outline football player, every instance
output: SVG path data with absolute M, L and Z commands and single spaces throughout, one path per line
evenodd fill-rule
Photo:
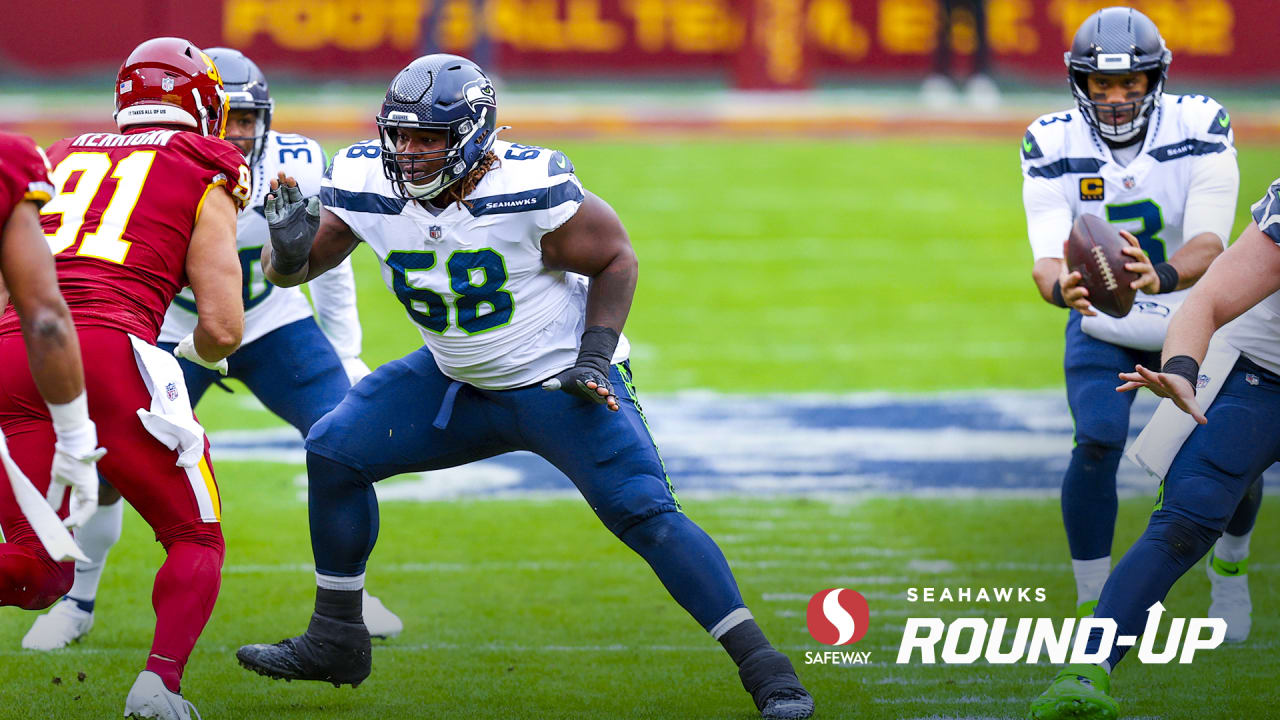
M 727 650 L 764 718 L 809 718 L 814 706 L 787 657 L 772 647 L 746 607 L 724 556 L 713 540 L 682 512 L 636 399 L 623 328 L 632 301 L 638 263 L 617 214 L 601 199 L 583 190 L 569 159 L 562 152 L 498 140 L 494 86 L 478 66 L 459 56 L 436 54 L 416 59 L 393 79 L 377 119 L 381 139 L 358 143 L 337 153 L 318 199 L 307 199 L 286 181 L 266 205 L 272 236 L 261 257 L 267 277 L 282 287 L 308 281 L 338 264 L 363 240 L 381 259 L 385 280 L 421 333 L 426 346 L 375 371 L 313 427 L 307 439 L 310 514 L 318 585 L 314 615 L 305 634 L 275 644 L 243 646 L 236 655 L 246 667 L 271 677 L 360 684 L 372 670 L 369 636 L 360 619 L 364 571 L 379 528 L 374 482 L 399 473 L 456 466 L 514 450 L 533 450 L 571 478 L 606 527 L 648 562 L 677 602 Z
M 241 148 L 255 178 L 252 199 L 237 219 L 237 242 L 243 273 L 242 299 L 246 310 L 243 344 L 228 361 L 227 376 L 240 380 L 270 409 L 295 427 L 305 437 L 312 424 L 339 403 L 349 387 L 370 371 L 360 359 L 361 330 L 356 310 L 355 285 L 349 259 L 310 284 L 320 324 L 300 288 L 275 288 L 258 270 L 258 257 L 268 238 L 262 204 L 269 180 L 281 171 L 296 179 L 302 191 L 317 194 L 326 162 L 318 142 L 298 135 L 283 134 L 271 129 L 273 103 L 265 76 L 255 63 L 236 50 L 212 47 L 205 51 L 218 69 L 230 102 L 226 139 Z M 96 594 L 108 551 L 121 535 L 124 511 L 118 493 L 105 484 L 100 493 L 100 509 L 77 533 L 78 542 L 90 561 L 77 563 L 74 582 L 66 598 L 37 619 L 21 643 L 27 649 L 54 650 L 86 636 L 93 626 Z M 166 313 L 157 345 L 170 351 L 194 328 L 197 320 L 195 300 L 187 288 L 176 297 Z M 375 597 L 365 596 L 365 621 L 374 637 L 395 637 L 403 628 L 402 622 Z M 220 379 L 220 372 L 180 359 L 192 405 L 198 404 L 205 391 Z
M 1229 114 L 1218 102 L 1201 95 L 1172 95 L 1163 92 L 1171 55 L 1154 23 L 1137 10 L 1114 6 L 1091 15 L 1079 29 L 1065 58 L 1076 107 L 1032 121 L 1022 141 L 1023 196 L 1034 261 L 1033 277 L 1044 300 L 1070 310 L 1066 326 L 1064 368 L 1067 396 L 1075 425 L 1075 445 L 1062 483 L 1061 506 L 1077 589 L 1077 616 L 1090 615 L 1111 569 L 1111 548 L 1117 511 L 1116 472 L 1127 437 L 1132 396 L 1114 392 L 1115 375 L 1140 363 L 1150 365 L 1157 360 L 1169 318 L 1191 287 L 1225 246 L 1233 221 L 1239 178 Z M 1140 275 L 1131 285 L 1138 291 L 1132 312 L 1119 319 L 1096 313 L 1078 272 L 1067 272 L 1063 250 L 1074 220 L 1085 213 L 1099 216 L 1121 227 L 1129 240 L 1127 269 Z M 1241 508 L 1242 517 L 1250 517 L 1257 505 Z
M 0 436 L 0 527 L 5 541 L 0 543 L 0 604 L 38 610 L 51 604 L 56 588 L 69 582 L 70 563 L 59 562 L 79 554 L 54 509 L 61 509 L 66 488 L 72 488 L 69 512 L 63 512 L 66 527 L 80 526 L 94 509 L 98 487 L 95 465 L 102 452 L 97 446 L 97 429 L 88 412 L 79 343 L 69 310 L 59 290 L 54 263 L 41 229 L 38 208 L 50 200 L 54 190 L 48 178 L 49 163 L 43 153 L 29 138 L 0 132 L 0 274 L 4 279 L 22 334 L 0 338 L 0 352 L 12 359 L 11 373 L 29 373 L 25 384 L 33 389 L 45 408 L 30 411 L 43 414 L 46 422 L 37 427 L 16 428 L 9 421 L 13 405 L 7 393 L 0 402 L 1 420 L 13 443 L 12 454 Z
M 1165 598 L 1172 584 L 1213 548 L 1215 555 L 1223 550 L 1224 534 L 1257 484 L 1261 473 L 1280 458 L 1280 329 L 1276 320 L 1280 311 L 1280 179 L 1252 209 L 1254 221 L 1211 267 L 1169 323 L 1160 372 L 1138 364 L 1132 371 L 1120 374 L 1122 392 L 1145 386 L 1197 420 L 1177 449 L 1162 484 L 1160 499 L 1145 532 L 1123 557 L 1102 591 L 1095 617 L 1115 619 L 1118 635 L 1140 635 L 1145 627 L 1148 608 Z M 1033 703 L 1030 717 L 1039 720 L 1074 718 L 1107 719 L 1118 717 L 1117 703 L 1109 694 L 1111 672 L 1129 647 L 1117 644 L 1101 665 L 1068 665 Z M 1196 394 L 1211 337 L 1215 333 L 1236 356 L 1206 410 L 1202 410 Z M 1097 652 L 1099 637 L 1092 637 L 1086 650 Z M 1244 559 L 1232 563 L 1243 569 Z
M 166 309 L 183 286 L 192 286 L 200 314 L 191 332 L 179 341 L 176 354 L 207 368 L 226 367 L 225 358 L 239 346 L 243 330 L 240 263 L 235 251 L 236 212 L 251 200 L 250 172 L 239 149 L 222 139 L 226 117 L 226 97 L 213 61 L 187 40 L 158 37 L 140 44 L 123 63 L 115 83 L 117 133 L 88 133 L 56 142 L 49 150 L 56 196 L 42 209 L 41 222 L 84 354 L 93 359 L 85 368 L 85 401 L 107 453 L 97 465 L 102 475 L 150 524 L 168 556 L 157 573 L 152 596 L 157 626 L 146 664 L 124 701 L 126 717 L 189 719 L 190 704 L 180 694 L 183 669 L 212 611 L 219 589 L 224 543 L 220 527 L 220 501 L 203 431 L 193 418 L 177 360 L 155 344 Z M 0 319 L 0 420 L 16 456 L 33 479 L 46 479 L 56 431 L 61 455 L 63 420 L 58 412 L 46 413 L 26 366 L 18 316 L 10 307 Z M 29 578 L 21 597 L 7 597 L 4 602 L 37 608 L 68 592 L 73 574 L 69 563 L 59 569 L 33 549 L 28 557 L 5 556 L 10 573 Z M 4 533 L 21 540 L 23 529 L 5 502 Z

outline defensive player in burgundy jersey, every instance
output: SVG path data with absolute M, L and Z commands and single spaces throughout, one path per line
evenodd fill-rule
M 235 244 L 236 212 L 249 198 L 250 173 L 238 148 L 221 139 L 228 106 L 219 76 L 210 58 L 186 40 L 159 37 L 139 45 L 123 64 L 116 82 L 116 133 L 90 133 L 58 142 L 49 149 L 55 198 L 42 209 L 42 227 L 55 258 L 58 279 L 89 363 L 85 373 L 88 408 L 107 453 L 98 466 L 100 473 L 149 522 L 167 553 L 151 595 L 158 623 L 150 653 L 124 704 L 126 717 L 189 718 L 190 704 L 179 694 L 182 671 L 216 601 L 224 552 L 218 495 L 202 428 L 194 421 L 178 361 L 154 345 L 167 307 L 183 286 L 191 285 L 199 310 L 199 322 L 174 353 L 208 367 L 225 367 L 225 357 L 237 348 L 242 338 L 241 270 Z M 11 437 L 15 455 L 47 454 L 54 437 L 25 364 L 18 317 L 10 310 L 0 320 L 0 381 L 8 394 L 0 399 L 0 424 Z M 70 574 L 58 574 L 33 591 L 47 599 L 67 593 Z
M 67 485 L 73 488 L 69 514 L 63 511 L 68 527 L 80 524 L 96 504 L 97 482 L 94 464 L 100 454 L 95 426 L 89 416 L 78 342 L 70 314 L 58 290 L 57 277 L 40 228 L 38 207 L 50 200 L 53 190 L 48 178 L 48 162 L 31 139 L 0 132 L 0 272 L 11 295 L 14 318 L 22 330 L 0 340 L 0 353 L 5 357 L 4 376 L 21 376 L 26 393 L 26 412 L 44 419 L 39 427 L 14 428 L 3 422 L 13 441 L 12 455 L 0 437 L 0 522 L 5 542 L 0 543 L 0 604 L 38 610 L 52 603 L 56 587 L 70 584 L 71 563 L 59 562 L 79 553 L 51 505 L 59 508 Z M 7 421 L 12 411 L 12 393 L 0 391 L 0 417 Z M 48 487 L 48 505 L 42 493 Z

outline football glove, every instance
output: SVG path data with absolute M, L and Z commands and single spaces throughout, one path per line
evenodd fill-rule
M 224 376 L 228 374 L 228 363 L 225 358 L 215 361 L 207 361 L 199 355 L 195 347 L 193 334 L 188 333 L 178 344 L 172 353 L 177 357 L 185 359 L 198 365 L 215 371 Z
M 618 410 L 617 398 L 608 379 L 609 368 L 619 337 L 618 331 L 602 326 L 593 326 L 583 333 L 579 354 L 574 366 L 559 373 L 542 384 L 543 389 L 551 391 L 558 390 L 587 399 L 597 404 L 607 404 L 611 410 Z M 600 388 L 607 390 L 606 395 L 599 392 Z M 591 388 L 587 383 L 595 384 Z
M 264 201 L 264 214 L 268 224 L 272 250 L 272 264 L 275 270 L 284 276 L 294 273 L 303 267 L 308 259 L 312 243 L 320 226 L 320 202 L 318 196 L 304 198 L 298 186 L 281 183 L 278 188 L 267 195 Z
M 72 431 L 62 430 L 56 432 L 55 450 L 51 470 L 51 481 L 45 498 L 55 510 L 61 507 L 67 488 L 71 489 L 69 513 L 63 522 L 67 528 L 79 527 L 96 512 L 98 503 L 99 479 L 95 463 L 105 455 L 106 449 L 97 447 L 96 425 L 86 418 L 83 424 Z

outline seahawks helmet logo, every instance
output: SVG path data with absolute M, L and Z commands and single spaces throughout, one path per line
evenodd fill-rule
M 477 105 L 485 105 L 496 108 L 495 92 L 489 79 L 481 77 L 471 81 L 464 85 L 462 94 L 469 107 L 475 112 Z

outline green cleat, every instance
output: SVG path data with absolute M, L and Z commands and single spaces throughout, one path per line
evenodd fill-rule
M 1110 677 L 1100 666 L 1089 664 L 1072 664 L 1063 669 L 1044 692 L 1031 703 L 1028 720 L 1115 720 L 1118 716 L 1118 706 L 1115 700 L 1108 695 Z

